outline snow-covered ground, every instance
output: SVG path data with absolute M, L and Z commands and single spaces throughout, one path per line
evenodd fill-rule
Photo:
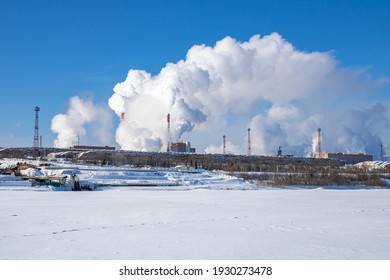
M 60 168 L 39 170 L 44 175 L 77 173 L 81 181 L 102 185 L 97 191 L 67 192 L 48 186 L 33 187 L 26 182 L 11 176 L 0 176 L 0 259 L 390 259 L 390 189 L 316 189 L 259 188 L 239 179 L 214 172 L 185 173 L 174 170 L 138 170 L 68 166 Z M 137 182 L 177 182 L 158 186 L 117 186 L 123 184 L 132 185 Z

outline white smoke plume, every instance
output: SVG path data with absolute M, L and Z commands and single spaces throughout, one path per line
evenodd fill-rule
M 143 70 L 130 70 L 125 81 L 117 84 L 114 88 L 114 93 L 108 103 L 118 116 L 125 115 L 116 132 L 116 140 L 122 149 L 152 151 L 164 151 L 168 136 L 166 126 L 166 114 L 171 113 L 171 135 L 173 142 L 186 137 L 191 138 L 192 146 L 198 146 L 198 151 L 222 151 L 222 134 L 229 134 L 233 152 L 246 154 L 246 129 L 251 126 L 252 134 L 252 154 L 276 155 L 278 147 L 282 145 L 284 154 L 302 155 L 311 153 L 313 137 L 320 126 L 324 133 L 324 150 L 331 152 L 373 152 L 378 140 L 378 131 L 370 124 L 374 122 L 384 125 L 387 121 L 385 114 L 386 108 L 377 104 L 371 109 L 357 109 L 344 111 L 342 106 L 338 107 L 340 99 L 358 99 L 382 85 L 384 80 L 367 78 L 363 70 L 356 70 L 341 68 L 330 52 L 303 52 L 296 49 L 276 32 L 264 37 L 255 35 L 246 42 L 240 42 L 231 37 L 227 37 L 217 42 L 215 46 L 195 45 L 188 51 L 186 58 L 176 63 L 169 63 L 155 76 Z
M 52 119 L 51 128 L 53 132 L 58 134 L 53 146 L 63 148 L 67 148 L 76 144 L 77 144 L 79 138 L 84 136 L 88 137 L 85 126 L 90 125 L 92 135 L 94 139 L 97 139 L 100 144 L 108 145 L 111 139 L 111 134 L 110 130 L 112 125 L 112 118 L 110 112 L 103 108 L 94 105 L 91 98 L 84 100 L 77 96 L 70 98 L 69 107 L 66 114 L 58 114 Z
M 239 146 L 235 145 L 231 142 L 230 141 L 226 141 L 225 153 L 228 154 L 239 154 L 242 152 L 242 148 Z M 215 145 L 210 145 L 206 147 L 205 152 L 211 154 L 222 154 L 223 152 L 223 144 L 219 145 L 221 146 Z

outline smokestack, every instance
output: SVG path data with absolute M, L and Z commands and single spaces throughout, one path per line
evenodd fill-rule
M 168 113 L 167 116 L 167 152 L 171 151 L 170 150 L 170 113 Z
M 226 154 L 226 135 L 223 135 L 223 154 Z
M 250 156 L 251 154 L 251 144 L 250 133 L 251 129 L 249 127 L 247 131 L 248 133 L 248 140 L 247 155 Z
M 381 141 L 380 146 L 380 161 L 383 161 L 383 145 Z
M 318 148 L 318 153 L 320 154 L 322 153 L 322 149 L 321 136 L 321 128 L 318 128 L 318 144 L 317 142 Z

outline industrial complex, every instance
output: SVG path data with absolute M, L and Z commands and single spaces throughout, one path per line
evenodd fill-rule
M 313 157 L 316 158 L 326 158 L 338 160 L 345 162 L 345 164 L 355 164 L 367 161 L 373 161 L 373 155 L 360 153 L 355 154 L 351 153 L 340 153 L 342 152 L 331 153 L 323 152 L 322 149 L 322 143 L 321 128 L 317 128 L 317 153 L 313 153 Z M 381 155 L 382 153 L 382 145 L 381 147 Z
M 315 158 L 332 159 L 342 161 L 346 164 L 355 164 L 368 161 L 373 161 L 374 159 L 373 155 L 361 153 L 344 153 L 336 151 L 337 152 L 324 152 L 322 148 L 322 141 L 321 128 L 317 128 L 317 136 L 316 151 L 313 151 L 312 157 Z M 196 153 L 196 149 L 192 147 L 190 142 L 179 141 L 177 142 L 172 141 L 170 128 L 171 124 L 171 116 L 169 112 L 166 117 L 167 128 L 166 151 L 173 153 Z M 39 115 L 40 107 L 35 105 L 35 120 L 33 144 L 33 148 L 37 149 L 42 147 L 42 136 L 39 136 Z M 69 148 L 79 150 L 109 150 L 113 151 L 117 148 L 110 146 L 103 146 L 81 145 L 78 144 Z M 247 156 L 252 156 L 251 141 L 251 128 L 247 128 Z M 222 154 L 226 155 L 226 135 L 223 135 Z M 380 143 L 380 161 L 384 159 L 382 143 Z M 125 113 L 120 114 L 120 120 L 123 121 L 125 117 Z M 281 147 L 279 147 L 278 156 L 282 156 Z
M 247 128 L 247 155 L 226 154 L 226 135 L 223 135 L 223 153 L 210 154 L 196 153 L 196 149 L 192 147 L 190 142 L 177 142 L 171 141 L 170 132 L 170 114 L 167 115 L 167 152 L 117 151 L 115 147 L 105 146 L 77 145 L 67 148 L 42 148 L 42 140 L 39 144 L 38 123 L 39 106 L 35 106 L 36 115 L 34 134 L 34 146 L 29 148 L 12 148 L 0 149 L 0 159 L 9 158 L 23 159 L 24 161 L 10 167 L 0 165 L 0 174 L 7 175 L 17 174 L 23 180 L 29 180 L 39 185 L 44 184 L 64 186 L 71 182 L 73 186 L 72 190 L 92 190 L 91 184 L 84 183 L 80 185 L 77 177 L 67 173 L 60 176 L 42 175 L 42 170 L 50 169 L 53 164 L 65 161 L 80 165 L 118 166 L 122 167 L 126 165 L 136 169 L 138 173 L 153 170 L 176 170 L 176 172 L 199 173 L 205 171 L 217 170 L 225 174 L 231 174 L 253 183 L 274 186 L 296 185 L 301 186 L 353 186 L 358 185 L 388 187 L 390 178 L 388 171 L 390 164 L 383 162 L 373 162 L 373 155 L 360 153 L 356 154 L 335 152 L 336 153 L 324 152 L 322 148 L 321 129 L 317 129 L 318 135 L 315 152 L 310 157 L 302 157 L 283 154 L 280 145 L 276 156 L 269 156 L 251 155 L 251 128 Z M 135 185 L 162 186 L 167 186 L 167 182 L 149 182 L 137 180 Z M 46 159 L 42 166 L 33 166 L 25 160 L 38 159 Z M 169 182 L 169 186 L 179 186 L 178 182 Z M 126 187 L 131 183 L 125 182 Z
M 196 149 L 191 147 L 191 143 L 189 142 L 179 142 L 175 143 L 171 143 L 170 147 L 170 151 L 172 152 L 185 153 L 195 153 L 196 151 Z
M 327 158 L 339 160 L 343 161 L 347 164 L 355 164 L 360 163 L 366 161 L 373 161 L 373 155 L 365 154 L 361 153 L 357 154 L 343 153 L 315 153 L 314 156 L 316 158 Z

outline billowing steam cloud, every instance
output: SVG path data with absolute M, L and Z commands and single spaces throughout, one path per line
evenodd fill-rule
M 67 114 L 58 114 L 52 119 L 51 128 L 53 132 L 58 134 L 54 144 L 55 147 L 63 148 L 67 148 L 73 145 L 77 144 L 78 138 L 85 136 L 86 132 L 85 125 L 89 124 L 91 126 L 92 136 L 102 144 L 107 144 L 110 142 L 111 138 L 109 130 L 110 130 L 112 123 L 111 114 L 106 110 L 94 105 L 91 99 L 84 100 L 76 96 L 70 99 Z
M 222 134 L 228 134 L 228 149 L 235 153 L 245 153 L 246 145 L 246 127 L 252 127 L 252 154 L 275 154 L 279 145 L 283 147 L 283 152 L 304 155 L 312 152 L 312 143 L 318 127 L 323 127 L 324 149 L 330 151 L 353 152 L 373 152 L 379 139 L 372 123 L 383 125 L 387 122 L 384 114 L 387 109 L 379 104 L 364 111 L 351 111 L 335 110 L 332 101 L 337 105 L 339 98 L 356 98 L 363 95 L 381 85 L 381 81 L 366 78 L 362 70 L 350 70 L 341 68 L 330 53 L 313 52 L 309 53 L 298 51 L 277 33 L 262 37 L 255 35 L 246 42 L 239 42 L 229 36 L 217 42 L 214 47 L 195 45 L 188 52 L 185 59 L 174 64 L 169 62 L 156 77 L 142 70 L 130 70 L 125 81 L 116 85 L 108 104 L 118 116 L 124 114 L 116 133 L 116 140 L 122 149 L 129 149 L 149 151 L 161 151 L 165 149 L 167 134 L 165 119 L 167 112 L 172 115 L 171 133 L 174 141 L 181 139 L 185 134 L 190 135 L 194 145 L 203 146 L 206 152 L 222 152 Z

